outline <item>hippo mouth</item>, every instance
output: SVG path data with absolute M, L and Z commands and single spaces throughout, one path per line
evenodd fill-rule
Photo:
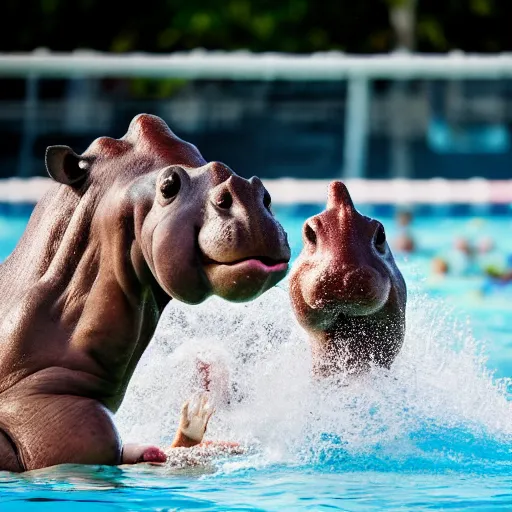
M 258 270 L 266 272 L 282 272 L 287 270 L 289 264 L 289 260 L 276 260 L 272 258 L 256 256 L 243 258 L 236 260 L 226 262 L 224 261 L 217 261 L 203 255 L 203 264 L 206 266 L 224 266 L 232 268 L 234 270 Z
M 279 282 L 287 273 L 289 262 L 284 259 L 279 260 L 267 257 L 253 256 L 229 261 L 217 261 L 207 257 L 203 258 L 203 270 L 212 288 L 214 294 L 234 302 L 243 302 L 254 299 Z

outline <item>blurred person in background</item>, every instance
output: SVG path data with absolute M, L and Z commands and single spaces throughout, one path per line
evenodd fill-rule
M 434 257 L 431 263 L 431 272 L 434 278 L 443 278 L 447 275 L 449 271 L 449 267 L 446 261 L 442 258 L 438 257 Z
M 512 253 L 507 258 L 506 263 L 504 268 L 496 266 L 490 266 L 484 270 L 488 277 L 490 277 L 493 282 L 503 284 L 512 282 Z
M 449 257 L 450 266 L 454 274 L 460 277 L 468 277 L 478 275 L 480 274 L 480 269 L 478 265 L 476 256 L 477 252 L 468 239 L 460 236 L 455 238 L 452 251 L 450 252 Z
M 482 273 L 490 276 L 503 273 L 506 267 L 506 263 L 503 255 L 498 251 L 494 240 L 490 236 L 485 236 L 478 241 L 476 248 L 476 260 Z
M 398 232 L 394 242 L 394 247 L 398 252 L 407 253 L 412 253 L 416 250 L 416 246 L 414 238 L 412 234 L 412 230 L 411 226 L 413 218 L 413 213 L 409 210 L 399 210 L 396 216 L 397 230 Z
M 432 263 L 432 268 L 435 273 L 441 273 L 446 274 L 449 270 L 450 275 L 457 277 L 471 277 L 482 274 L 476 258 L 477 251 L 471 244 L 467 238 L 459 236 L 454 239 L 452 248 L 446 254 L 435 257 Z

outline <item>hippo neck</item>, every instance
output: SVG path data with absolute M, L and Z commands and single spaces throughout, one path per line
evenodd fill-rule
M 370 315 L 362 316 L 348 316 L 340 314 L 329 328 L 311 333 L 311 340 L 313 367 L 313 374 L 317 376 L 327 376 L 341 372 L 354 373 L 362 373 L 374 364 L 385 367 L 389 367 L 403 344 L 405 332 L 405 311 L 398 304 L 392 292 L 386 304 L 378 311 Z
M 141 283 L 133 267 L 132 258 L 137 252 L 133 236 L 133 222 L 127 210 L 119 211 L 99 194 L 95 198 L 94 191 L 88 191 L 81 197 L 68 187 L 60 186 L 51 190 L 35 209 L 25 233 L 13 253 L 0 268 L 0 291 L 5 299 L 1 306 L 4 320 L 0 327 L 0 343 L 7 339 L 13 344 L 14 350 L 0 356 L 0 391 L 29 375 L 49 367 L 61 367 L 88 374 L 99 383 L 96 396 L 114 411 L 120 403 L 129 379 L 139 359 L 153 334 L 165 302 L 155 296 L 151 283 Z M 25 365 L 12 370 L 25 354 L 30 354 Z M 102 212 L 111 211 L 106 221 Z M 17 290 L 12 291 L 14 278 Z

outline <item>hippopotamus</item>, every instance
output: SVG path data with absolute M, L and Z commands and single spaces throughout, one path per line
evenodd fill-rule
M 380 222 L 360 214 L 355 208 L 346 186 L 341 181 L 333 181 L 329 187 L 326 210 L 308 219 L 303 226 L 303 249 L 290 271 L 290 296 L 293 310 L 299 323 L 308 333 L 312 351 L 313 374 L 320 377 L 340 373 L 361 373 L 373 365 L 389 367 L 396 357 L 403 343 L 405 333 L 406 285 L 387 243 L 384 227 Z
M 258 178 L 244 179 L 220 162 L 207 162 L 195 146 L 178 138 L 160 118 L 142 113 L 133 119 L 126 134 L 120 139 L 102 137 L 95 140 L 82 155 L 65 146 L 52 146 L 46 150 L 46 168 L 55 183 L 35 207 L 24 234 L 8 259 L 0 267 L 1 322 L 0 333 L 0 470 L 23 471 L 64 463 L 115 465 L 144 459 L 144 447 L 131 446 L 123 458 L 122 443 L 112 418 L 121 403 L 133 371 L 151 339 L 164 308 L 172 298 L 194 305 L 214 294 L 230 301 L 248 301 L 260 295 L 286 276 L 290 254 L 286 234 L 271 212 L 270 196 Z

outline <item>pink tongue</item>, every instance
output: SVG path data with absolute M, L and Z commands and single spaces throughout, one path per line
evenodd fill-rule
M 278 263 L 271 265 L 267 265 L 259 260 L 255 259 L 250 259 L 240 263 L 242 263 L 251 268 L 257 268 L 262 269 L 268 271 L 274 271 L 285 270 L 288 264 L 284 263 Z

